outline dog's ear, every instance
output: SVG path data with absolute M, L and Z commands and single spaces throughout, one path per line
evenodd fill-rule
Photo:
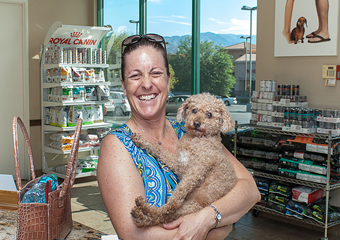
M 299 22 L 301 21 L 298 20 L 296 24 L 296 27 L 299 28 L 300 27 L 300 23 Z
M 224 134 L 229 131 L 234 127 L 234 123 L 228 113 L 226 107 L 223 107 L 222 114 L 222 121 L 221 132 Z
M 307 19 L 305 18 L 306 27 L 308 27 L 307 24 Z
M 189 107 L 190 103 L 188 99 L 186 99 L 178 109 L 176 118 L 179 123 L 180 121 L 181 123 L 182 119 L 186 119 L 187 116 L 186 111 Z

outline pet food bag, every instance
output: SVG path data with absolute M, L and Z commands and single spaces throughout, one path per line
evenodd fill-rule
M 61 101 L 64 102 L 73 102 L 73 86 L 63 86 L 62 89 L 62 97 Z
M 62 67 L 61 69 L 60 76 L 61 74 L 60 79 L 62 83 L 65 82 L 73 82 L 72 77 L 71 68 L 69 67 Z
M 69 114 L 68 117 L 68 121 L 67 126 L 76 126 L 77 122 L 77 121 L 79 118 L 83 119 L 83 107 L 81 106 L 70 106 Z
M 53 133 L 50 137 L 51 140 L 56 142 L 65 143 L 73 143 L 74 137 L 74 132 L 56 132 L 58 133 Z
M 52 94 L 53 88 L 48 88 L 48 101 L 53 101 L 53 92 Z
M 45 126 L 46 125 L 50 125 L 50 107 L 46 107 L 44 109 L 45 113 L 44 120 L 43 118 L 44 121 Z
M 85 82 L 85 68 L 72 68 L 73 72 L 73 82 Z
M 91 105 L 84 105 L 83 108 L 83 125 L 93 124 L 94 122 L 94 113 L 93 106 Z
M 50 115 L 49 113 L 50 119 L 50 125 L 55 126 L 56 126 L 57 122 L 56 121 L 56 107 L 50 107 Z
M 55 83 L 59 83 L 60 82 L 60 78 L 58 69 L 54 68 L 55 69 L 52 69 L 53 76 L 52 77 L 52 82 Z
M 68 107 L 60 107 L 56 109 L 56 116 L 57 126 L 60 127 L 67 127 L 68 115 Z
M 93 121 L 94 123 L 98 123 L 103 122 L 103 109 L 101 104 L 94 104 L 93 107 L 94 112 L 93 117 Z
M 85 82 L 95 82 L 95 72 L 93 68 L 87 68 L 85 71 Z
M 95 72 L 95 81 L 98 82 L 105 82 L 105 80 L 104 71 L 101 69 L 96 69 Z
M 97 100 L 97 96 L 96 89 L 94 86 L 88 86 L 90 87 L 85 87 L 85 100 L 88 101 L 95 101 Z
M 303 202 L 309 204 L 314 202 L 320 199 L 325 196 L 325 193 L 323 189 L 317 189 L 306 186 L 299 186 L 292 189 L 293 193 L 292 200 L 299 202 Z
M 52 83 L 52 69 L 47 69 L 46 72 L 46 82 L 48 83 Z
M 110 97 L 110 92 L 109 87 L 104 85 L 99 85 L 101 86 L 96 86 L 97 94 L 99 102 L 100 101 L 108 101 Z
M 76 102 L 84 102 L 85 100 L 85 90 L 84 86 L 74 86 L 73 89 L 73 101 Z

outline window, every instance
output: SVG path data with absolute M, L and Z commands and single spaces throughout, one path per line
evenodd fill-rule
M 257 5 L 257 0 L 245 0 L 241 3 L 237 1 L 214 0 L 214 1 L 201 0 L 200 20 L 200 92 L 209 92 L 216 95 L 229 96 L 239 103 L 244 104 L 249 101 L 251 90 L 255 88 L 256 58 L 256 11 L 241 10 L 243 5 L 253 7 Z M 176 95 L 185 94 L 191 94 L 192 76 L 192 51 L 191 44 L 193 40 L 192 35 L 192 1 L 172 0 L 147 0 L 147 18 L 147 33 L 156 33 L 162 35 L 165 39 L 167 46 L 170 69 L 172 75 L 171 92 Z M 110 37 L 106 46 L 111 51 L 107 53 L 109 66 L 107 73 L 108 79 L 112 82 L 111 89 L 117 91 L 121 90 L 120 84 L 119 59 L 120 43 L 124 37 L 138 33 L 139 17 L 139 1 L 104 0 L 104 23 L 112 26 L 114 30 Z M 238 112 L 248 109 L 245 105 L 234 104 L 229 107 L 231 117 L 233 111 Z M 250 37 L 250 29 L 252 29 L 252 68 L 250 71 L 249 57 Z M 241 123 L 247 123 L 250 119 L 250 112 L 242 119 L 234 119 Z M 250 74 L 252 80 L 250 85 Z M 252 21 L 249 20 L 252 14 Z M 111 121 L 116 122 L 117 118 Z

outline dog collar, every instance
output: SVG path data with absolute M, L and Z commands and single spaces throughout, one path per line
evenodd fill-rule
M 214 227 L 215 228 L 219 225 L 221 218 L 221 214 L 220 213 L 214 205 L 210 205 L 208 206 L 212 207 L 215 212 L 216 215 L 215 216 L 216 223 Z

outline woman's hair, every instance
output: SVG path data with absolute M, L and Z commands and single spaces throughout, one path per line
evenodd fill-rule
M 138 49 L 139 47 L 144 46 L 151 46 L 157 50 L 160 51 L 163 57 L 167 73 L 168 77 L 170 75 L 169 66 L 167 56 L 167 54 L 164 48 L 161 43 L 153 42 L 150 41 L 144 38 L 142 38 L 137 42 L 133 44 L 126 46 L 122 54 L 121 59 L 121 73 L 123 81 L 125 81 L 125 77 L 124 75 L 126 64 L 126 55 L 127 55 Z

